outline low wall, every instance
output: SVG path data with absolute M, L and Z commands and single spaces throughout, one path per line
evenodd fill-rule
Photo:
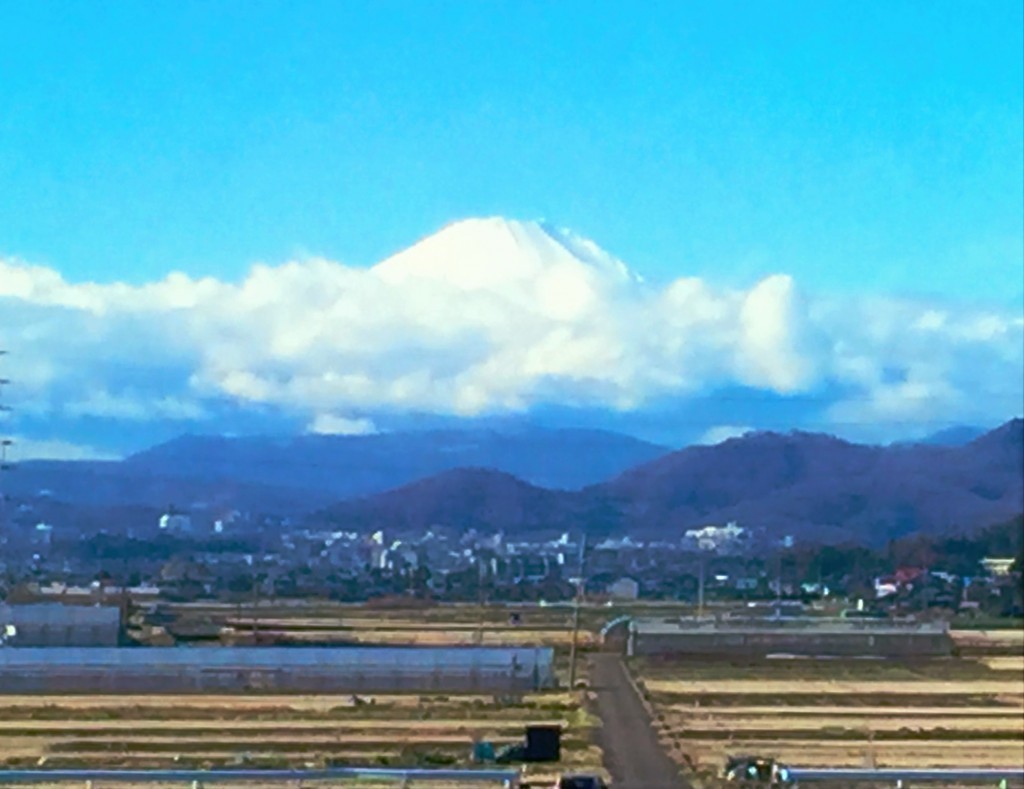
M 748 657 L 762 657 L 774 654 L 809 656 L 922 658 L 927 657 L 946 657 L 952 653 L 952 643 L 947 632 L 940 629 L 922 628 L 918 629 L 874 628 L 841 630 L 740 629 L 669 629 L 646 630 L 642 627 L 631 630 L 627 648 L 630 655 L 645 656 L 672 655 L 734 655 Z

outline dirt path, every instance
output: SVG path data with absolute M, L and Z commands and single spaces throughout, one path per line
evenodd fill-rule
M 628 678 L 620 657 L 612 654 L 599 654 L 594 656 L 590 673 L 592 689 L 596 696 L 596 711 L 603 723 L 596 736 L 604 754 L 604 763 L 613 780 L 613 789 L 687 789 L 688 785 L 681 777 L 677 765 L 669 759 L 659 743 L 646 710 Z

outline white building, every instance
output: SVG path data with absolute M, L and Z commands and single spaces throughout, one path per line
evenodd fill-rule
M 1004 577 L 1009 576 L 1015 562 L 1015 557 L 986 557 L 980 560 L 980 563 L 989 574 L 996 577 Z
M 719 552 L 737 547 L 739 543 L 747 537 L 746 529 L 738 526 L 735 522 L 730 522 L 724 526 L 710 525 L 697 529 L 687 530 L 684 535 L 686 542 L 702 550 Z
M 186 533 L 191 532 L 192 525 L 190 516 L 185 514 L 170 512 L 161 516 L 159 520 L 159 528 L 163 531 L 174 533 Z

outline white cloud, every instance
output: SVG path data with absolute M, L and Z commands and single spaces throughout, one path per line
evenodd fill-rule
M 351 418 L 330 414 L 318 414 L 307 428 L 307 432 L 324 435 L 371 435 L 378 431 L 372 420 L 365 418 Z
M 729 439 L 741 437 L 753 429 L 749 427 L 732 425 L 719 425 L 709 429 L 694 443 L 704 445 L 713 445 L 721 443 Z
M 739 314 L 741 340 L 737 349 L 738 357 L 737 368 L 741 381 L 748 385 L 787 394 L 802 391 L 814 381 L 814 358 L 800 346 L 807 341 L 810 330 L 806 323 L 806 309 L 797 293 L 795 283 L 788 275 L 775 275 L 761 281 L 745 295 Z
M 1009 310 L 885 298 L 829 299 L 803 293 L 788 275 L 770 276 L 745 291 L 718 288 L 705 281 L 687 277 L 658 287 L 645 283 L 591 243 L 534 225 L 491 220 L 455 226 L 369 270 L 320 259 L 256 266 L 238 283 L 174 274 L 146 285 L 69 283 L 51 269 L 10 260 L 0 262 L 0 345 L 14 352 L 4 367 L 20 384 L 9 391 L 21 410 L 39 414 L 96 415 L 130 419 L 203 419 L 210 400 L 223 399 L 251 408 L 275 408 L 302 418 L 318 433 L 372 429 L 372 423 L 337 415 L 410 411 L 465 415 L 521 410 L 543 403 L 634 409 L 663 396 L 682 398 L 728 386 L 746 386 L 781 395 L 837 390 L 826 416 L 836 423 L 869 422 L 898 426 L 918 420 L 991 420 L 1019 412 L 1024 392 L 1024 319 Z
M 118 456 L 103 451 L 87 445 L 76 444 L 58 440 L 35 440 L 24 437 L 15 436 L 8 448 L 7 458 L 14 462 L 32 460 L 118 460 Z
M 141 396 L 131 393 L 116 395 L 102 389 L 97 389 L 81 399 L 67 402 L 62 409 L 70 416 L 91 416 L 134 421 L 149 421 L 157 419 L 164 419 L 178 421 L 196 421 L 207 417 L 207 412 L 197 401 L 171 396 Z
M 831 405 L 826 415 L 835 423 L 875 426 L 865 434 L 880 438 L 885 433 L 914 434 L 916 425 L 956 422 L 985 425 L 1020 413 L 1024 399 L 1024 317 L 995 309 L 934 305 L 881 297 L 835 303 L 820 302 L 821 319 L 831 328 L 833 347 L 827 358 L 826 378 L 844 385 L 849 392 Z

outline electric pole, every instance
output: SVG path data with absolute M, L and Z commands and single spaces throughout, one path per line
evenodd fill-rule
M 482 645 L 484 641 L 484 633 L 486 616 L 485 611 L 485 592 L 484 587 L 486 576 L 486 570 L 483 557 L 478 549 L 477 555 L 478 583 L 478 589 L 477 604 L 479 616 L 479 625 L 474 638 L 477 645 Z
M 699 567 L 698 590 L 698 621 L 702 621 L 704 616 L 705 600 L 705 568 L 706 556 L 703 549 L 699 548 Z
M 586 542 L 585 532 L 582 536 L 579 559 L 579 577 L 577 581 L 577 587 L 574 606 L 570 657 L 570 678 L 569 685 L 571 690 L 575 688 L 576 680 L 576 669 L 578 646 L 578 637 L 580 622 L 580 610 L 585 588 L 585 579 L 584 574 Z

